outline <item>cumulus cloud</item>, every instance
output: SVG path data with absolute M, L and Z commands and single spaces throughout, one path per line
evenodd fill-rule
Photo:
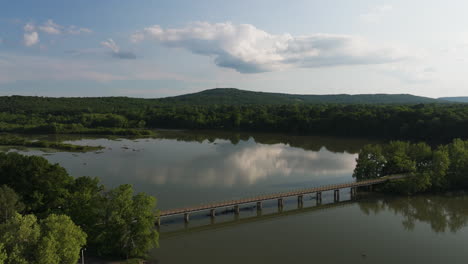
M 39 41 L 39 37 L 38 33 L 34 31 L 35 32 L 25 32 L 23 37 L 24 43 L 25 45 L 29 47 L 34 45 L 38 43 Z
M 367 13 L 363 14 L 360 15 L 360 19 L 365 22 L 368 22 L 373 23 L 377 22 L 383 17 L 390 12 L 393 8 L 391 5 L 381 5 L 383 6 L 379 6 L 375 7 Z
M 205 22 L 196 22 L 181 28 L 164 29 L 158 25 L 151 26 L 135 33 L 131 37 L 131 41 L 139 42 L 149 38 L 168 47 L 187 49 L 193 53 L 212 57 L 216 65 L 237 70 L 242 73 L 253 73 L 273 71 L 294 67 L 312 68 L 317 67 L 364 64 L 378 64 L 392 62 L 403 58 L 396 49 L 373 46 L 365 40 L 357 36 L 329 34 L 316 34 L 301 36 L 293 36 L 289 34 L 271 34 L 248 24 L 235 25 L 229 22 L 212 24 Z
M 132 52 L 128 51 L 121 51 L 119 46 L 117 45 L 113 39 L 109 39 L 105 41 L 100 42 L 102 43 L 100 44 L 105 47 L 110 49 L 114 58 L 123 59 L 136 59 L 136 55 Z

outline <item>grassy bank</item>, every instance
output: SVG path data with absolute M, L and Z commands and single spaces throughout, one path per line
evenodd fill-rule
M 94 151 L 103 149 L 103 146 L 84 146 L 65 143 L 60 142 L 56 142 L 41 140 L 30 140 L 20 137 L 14 135 L 4 134 L 0 134 L 0 146 L 16 146 L 38 148 L 48 148 L 73 152 L 83 152 Z

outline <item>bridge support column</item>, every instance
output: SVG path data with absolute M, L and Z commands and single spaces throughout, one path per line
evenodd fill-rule
M 184 219 L 185 223 L 188 223 L 189 221 L 189 213 L 185 213 L 184 215 Z
M 215 209 L 211 209 L 210 212 L 211 219 L 212 217 L 213 219 L 216 215 L 216 213 Z
M 356 199 L 357 192 L 357 188 L 355 187 L 351 187 L 350 192 L 350 199 L 352 200 Z
M 284 203 L 283 202 L 283 198 L 279 198 L 278 201 L 278 208 L 283 208 Z
M 234 206 L 234 213 L 237 215 L 241 214 L 240 213 L 240 209 L 239 205 L 235 205 L 237 206 Z
M 339 190 L 334 190 L 334 201 L 337 202 L 338 202 L 340 198 L 339 197 Z
M 317 192 L 316 195 L 316 202 L 317 204 L 321 204 L 322 200 L 322 193 L 321 192 Z
M 298 198 L 298 208 L 302 208 L 303 206 L 303 195 L 300 195 L 296 198 Z
M 262 209 L 262 202 L 260 201 L 256 203 L 256 207 L 257 211 L 263 210 Z
M 257 217 L 262 216 L 262 210 L 258 210 L 257 209 L 256 214 Z
M 156 226 L 159 227 L 161 226 L 161 221 L 160 217 L 157 217 L 156 222 Z
M 371 185 L 368 186 L 368 191 L 371 192 L 372 192 L 373 186 Z

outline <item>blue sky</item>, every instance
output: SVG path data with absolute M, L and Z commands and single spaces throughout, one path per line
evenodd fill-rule
M 302 0 L 291 1 L 259 0 L 216 1 L 212 0 L 132 1 L 104 0 L 96 1 L 0 0 L 0 95 L 81 96 L 112 96 L 157 97 L 177 95 L 217 87 L 233 87 L 250 90 L 306 94 L 363 93 L 408 93 L 432 97 L 468 95 L 468 30 L 467 1 L 402 1 L 336 0 L 324 1 Z

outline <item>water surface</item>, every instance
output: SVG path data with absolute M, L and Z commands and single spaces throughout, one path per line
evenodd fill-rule
M 361 193 L 361 200 L 350 202 L 348 190 L 342 190 L 340 203 L 334 203 L 332 193 L 323 193 L 323 205 L 317 205 L 314 195 L 304 196 L 304 208 L 298 208 L 296 197 L 286 198 L 284 208 L 279 211 L 275 201 L 266 202 L 262 211 L 257 211 L 254 206 L 243 206 L 239 217 L 228 210 L 217 210 L 217 217 L 212 219 L 204 212 L 191 215 L 190 224 L 185 224 L 181 217 L 172 217 L 164 220 L 160 229 L 160 248 L 151 251 L 151 260 L 157 263 L 308 263 L 312 262 L 329 263 L 468 263 L 468 252 L 465 248 L 468 243 L 468 196 L 464 194 L 433 195 L 412 197 L 392 197 Z M 157 138 L 133 139 L 65 137 L 47 136 L 50 140 L 65 140 L 74 144 L 101 145 L 105 147 L 102 151 L 83 153 L 54 152 L 49 150 L 28 149 L 14 150 L 29 155 L 42 155 L 51 162 L 57 162 L 68 170 L 70 174 L 76 177 L 85 175 L 99 177 L 104 185 L 111 187 L 128 183 L 133 184 L 136 191 L 157 196 L 159 209 L 166 209 L 247 197 L 265 193 L 282 192 L 300 188 L 354 181 L 352 174 L 359 149 L 369 141 L 318 137 L 207 132 L 159 131 Z
M 102 183 L 109 188 L 128 183 L 132 184 L 137 192 L 145 192 L 158 198 L 159 209 L 190 206 L 216 201 L 236 199 L 267 193 L 280 192 L 301 188 L 327 184 L 354 181 L 352 175 L 358 151 L 368 140 L 349 140 L 334 138 L 290 136 L 263 134 L 248 135 L 244 134 L 202 132 L 162 131 L 157 138 L 129 139 L 87 138 L 71 137 L 54 139 L 63 140 L 75 144 L 104 146 L 103 151 L 83 153 L 55 152 L 44 153 L 41 149 L 19 150 L 20 153 L 31 155 L 42 155 L 51 162 L 60 164 L 73 176 L 90 176 L 100 178 Z

